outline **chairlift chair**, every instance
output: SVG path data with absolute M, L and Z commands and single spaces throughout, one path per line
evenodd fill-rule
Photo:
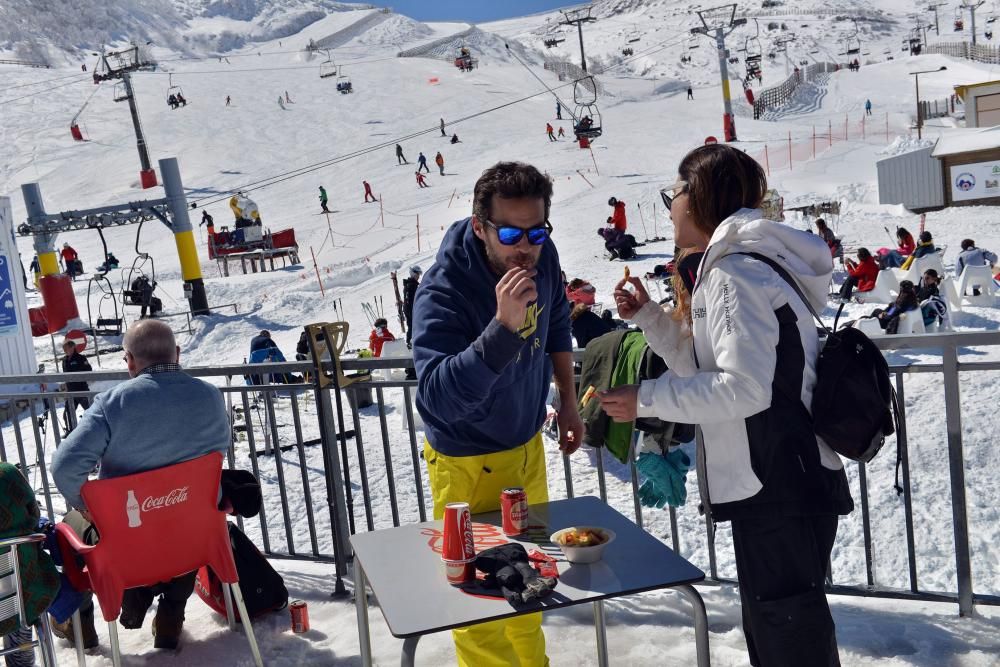
M 119 82 L 114 85 L 113 92 L 113 100 L 116 102 L 121 102 L 128 101 L 129 96 L 125 87 L 124 82 Z
M 861 47 L 860 40 L 856 38 L 849 38 L 846 43 L 846 55 L 855 55 L 861 53 Z
M 697 36 L 692 36 L 688 39 L 687 46 L 688 49 L 695 49 L 700 47 L 700 42 Z
M 641 37 L 640 33 L 636 30 L 632 30 L 629 34 L 627 38 L 627 43 L 636 43 L 640 41 Z
M 336 65 L 330 56 L 329 51 L 327 51 L 327 58 L 320 65 L 319 75 L 321 79 L 329 78 L 337 75 L 338 70 Z
M 546 48 L 551 48 L 566 40 L 563 38 L 551 38 L 543 40 L 543 43 Z
M 172 73 L 168 75 L 168 88 L 166 98 L 169 102 L 171 96 L 179 96 L 183 98 L 186 98 L 181 87 L 176 85 L 172 85 Z
M 124 321 L 119 310 L 114 288 L 105 272 L 92 275 L 88 282 L 87 293 L 87 310 L 90 335 L 97 336 L 106 336 L 110 337 L 122 335 Z M 91 301 L 92 290 L 98 292 L 100 296 L 97 306 L 97 320 L 94 320 Z M 105 301 L 109 301 L 113 310 L 113 317 L 104 317 Z
M 593 105 L 597 99 L 597 85 L 592 75 L 578 80 L 574 83 L 573 96 L 574 104 L 578 106 L 583 105 Z
M 575 120 L 573 130 L 577 140 L 582 138 L 593 139 L 600 137 L 602 134 L 602 122 L 600 112 L 596 103 L 590 103 L 588 104 L 577 104 L 574 113 Z
M 353 92 L 352 83 L 350 77 L 341 73 L 337 78 L 336 85 L 336 90 L 343 94 L 349 94 Z

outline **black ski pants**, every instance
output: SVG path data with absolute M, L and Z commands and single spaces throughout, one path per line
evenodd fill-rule
M 743 624 L 751 665 L 758 667 L 836 667 L 840 665 L 833 619 L 825 596 L 824 585 L 828 562 L 836 534 L 838 517 L 831 515 L 807 517 L 757 517 L 732 520 L 732 530 L 742 609 Z

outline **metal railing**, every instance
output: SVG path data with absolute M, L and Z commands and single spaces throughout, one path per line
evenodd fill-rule
M 421 428 L 413 403 L 417 382 L 401 377 L 410 359 L 341 360 L 344 372 L 375 371 L 370 378 L 340 388 L 335 378 L 325 389 L 296 376 L 316 372 L 309 362 L 189 368 L 187 372 L 219 386 L 229 404 L 234 436 L 228 454 L 229 466 L 250 469 L 260 479 L 267 501 L 257 517 L 238 522 L 267 556 L 333 562 L 337 573 L 335 592 L 345 593 L 343 578 L 351 555 L 348 539 L 354 533 L 425 520 L 431 515 L 431 495 L 417 435 Z M 973 559 L 996 560 L 1000 546 L 970 539 L 962 423 L 964 411 L 959 388 L 960 376 L 1000 370 L 1000 361 L 959 361 L 959 353 L 973 347 L 1000 347 L 1000 331 L 882 337 L 874 342 L 887 353 L 899 398 L 901 429 L 870 464 L 847 463 L 857 510 L 842 522 L 860 522 L 860 529 L 842 534 L 830 591 L 842 594 L 957 602 L 962 616 L 971 613 L 974 603 L 1000 605 L 1000 581 L 973 581 Z M 638 500 L 639 477 L 633 461 L 624 465 L 600 449 L 586 448 L 572 457 L 548 456 L 550 498 L 597 495 L 709 573 L 708 582 L 735 582 L 728 525 L 711 526 L 697 511 L 697 499 L 667 511 L 643 509 Z M 49 517 L 56 518 L 66 507 L 51 481 L 46 463 L 64 436 L 58 427 L 60 403 L 72 397 L 89 397 L 128 376 L 122 372 L 0 377 L 0 385 L 46 384 L 84 380 L 92 383 L 92 392 L 0 394 L 0 402 L 7 402 L 0 435 L 0 460 L 17 462 L 33 484 Z M 934 411 L 941 438 L 927 432 L 928 417 L 921 415 L 916 451 L 908 427 L 908 410 Z M 907 383 L 925 385 L 930 373 L 942 377 L 944 420 L 940 420 L 941 402 L 928 387 L 907 393 Z M 893 447 L 897 438 L 901 456 L 901 496 L 892 493 Z M 917 349 L 936 356 L 933 363 L 913 361 L 909 356 Z M 245 376 L 296 383 L 242 384 Z M 954 581 L 941 584 L 940 570 L 953 569 Z M 948 483 L 935 471 L 947 462 Z M 71 427 L 76 424 L 76 412 L 68 413 Z M 951 529 L 944 520 L 950 505 Z M 891 567 L 879 571 L 882 561 Z
M 978 62 L 990 64 L 1000 64 L 1000 47 L 987 44 L 972 44 L 966 41 L 960 42 L 945 42 L 926 45 L 921 52 L 927 54 L 938 54 L 968 59 Z
M 838 65 L 834 63 L 819 62 L 811 64 L 802 69 L 798 69 L 781 83 L 761 90 L 754 99 L 754 118 L 759 118 L 765 111 L 779 107 L 792 98 L 801 84 L 813 80 L 817 74 L 837 71 Z

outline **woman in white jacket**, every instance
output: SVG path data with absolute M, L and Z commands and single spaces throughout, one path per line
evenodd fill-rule
M 620 315 L 642 327 L 650 346 L 665 359 L 670 370 L 657 379 L 608 391 L 600 397 L 607 415 L 621 422 L 651 415 L 669 421 L 699 424 L 701 432 L 697 448 L 698 478 L 703 506 L 715 522 L 731 521 L 745 632 L 752 666 L 839 666 L 834 624 L 824 593 L 825 575 L 839 516 L 854 509 L 841 459 L 813 434 L 810 410 L 820 340 L 810 311 L 794 291 L 768 264 L 742 253 L 757 253 L 778 262 L 794 277 L 817 311 L 824 309 L 833 261 L 821 238 L 763 218 L 759 206 L 767 190 L 766 179 L 758 163 L 742 152 L 724 144 L 696 148 L 680 162 L 678 182 L 661 191 L 673 221 L 676 245 L 688 252 L 704 252 L 693 283 L 678 290 L 678 307 L 665 310 L 652 301 L 639 279 L 620 282 L 615 293 Z

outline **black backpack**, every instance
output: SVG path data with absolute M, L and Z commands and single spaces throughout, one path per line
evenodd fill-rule
M 880 451 L 887 436 L 894 434 L 898 427 L 898 412 L 895 393 L 890 381 L 888 365 L 880 350 L 864 333 L 852 327 L 845 327 L 838 330 L 827 328 L 792 276 L 774 260 L 758 253 L 736 253 L 749 256 L 766 263 L 792 287 L 820 325 L 823 338 L 822 347 L 816 368 L 817 379 L 813 392 L 811 409 L 814 433 L 838 454 L 852 460 L 867 463 Z M 897 479 L 896 488 L 899 493 L 898 474 L 901 453 L 897 441 Z
M 228 527 L 241 591 L 248 614 L 253 618 L 268 612 L 281 610 L 287 606 L 289 596 L 283 580 L 257 548 L 235 523 L 230 522 Z M 198 571 L 195 589 L 200 598 L 221 615 L 226 616 L 225 605 L 221 582 L 211 569 L 204 567 Z M 236 621 L 241 622 L 238 611 L 234 606 L 233 610 Z

